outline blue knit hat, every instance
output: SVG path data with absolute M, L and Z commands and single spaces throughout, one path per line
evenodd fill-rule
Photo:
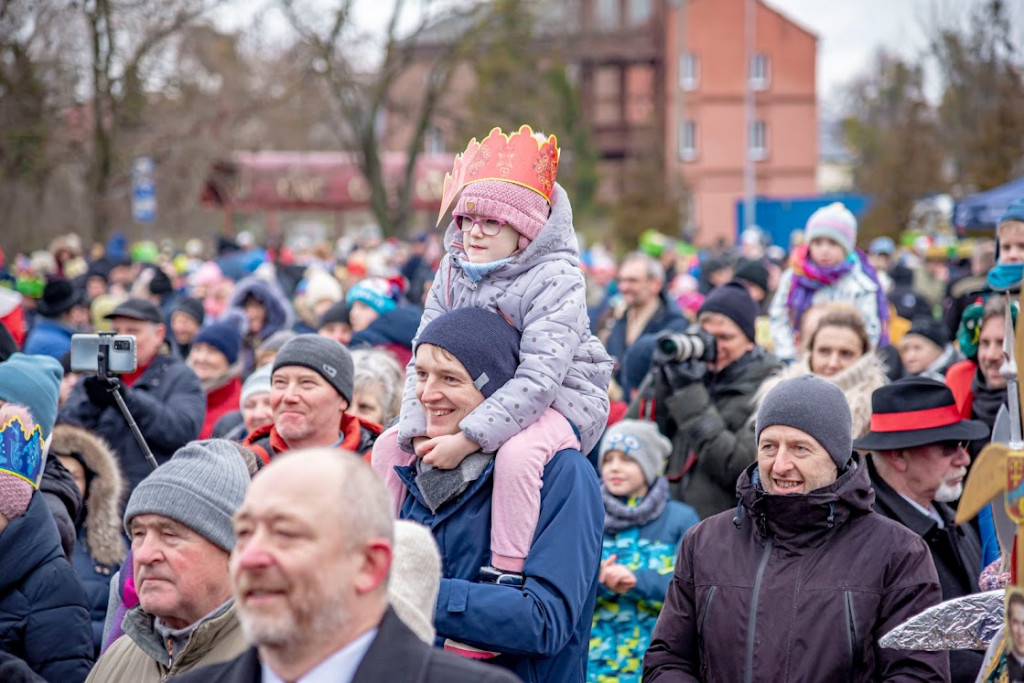
M 203 328 L 193 340 L 193 344 L 204 343 L 214 347 L 227 358 L 229 365 L 233 365 L 237 361 L 242 341 L 240 329 L 234 321 L 230 319 L 217 322 Z
M 502 315 L 485 309 L 475 308 L 463 308 L 453 310 L 431 321 L 419 336 L 416 345 L 416 350 L 423 344 L 430 344 L 444 349 L 456 357 L 472 378 L 475 385 L 485 397 L 489 397 L 513 377 L 519 364 L 520 334 Z
M 1010 204 L 999 218 L 998 224 L 1012 220 L 1024 222 L 1024 198 L 1023 196 Z
M 56 419 L 61 381 L 63 377 L 63 368 L 57 360 L 49 356 L 24 354 L 19 352 L 13 354 L 5 361 L 0 364 L 0 400 L 23 405 L 29 408 L 31 416 L 41 429 L 43 440 L 49 438 Z
M 350 308 L 353 303 L 357 301 L 364 303 L 380 315 L 384 315 L 394 310 L 397 306 L 398 298 L 400 294 L 395 284 L 382 278 L 367 278 L 357 283 L 350 288 L 346 298 L 346 302 Z

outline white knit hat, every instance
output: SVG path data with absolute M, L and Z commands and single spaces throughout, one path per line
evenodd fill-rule
M 387 590 L 388 600 L 401 620 L 422 640 L 429 645 L 433 645 L 435 636 L 433 620 L 441 576 L 441 562 L 439 549 L 429 529 L 417 523 L 405 520 L 396 520 L 394 527 L 394 544 L 390 578 Z

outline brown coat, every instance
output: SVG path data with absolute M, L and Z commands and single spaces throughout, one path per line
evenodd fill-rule
M 949 681 L 948 654 L 879 649 L 877 640 L 904 620 L 941 601 L 941 590 L 929 552 L 922 539 L 908 529 L 871 511 L 874 494 L 860 456 L 854 456 L 854 465 L 833 484 L 805 495 L 769 496 L 755 482 L 757 465 L 748 468 L 737 484 L 742 509 L 709 518 L 690 531 L 684 539 L 668 594 L 644 661 L 644 681 L 728 681 Z

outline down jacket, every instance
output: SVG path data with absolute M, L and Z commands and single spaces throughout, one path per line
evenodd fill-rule
M 37 492 L 32 497 L 26 513 L 13 520 L 0 534 L 0 651 L 8 652 L 22 659 L 36 672 L 51 683 L 80 683 L 88 675 L 93 659 L 93 645 L 85 594 L 72 569 L 65 559 L 56 527 L 49 509 L 41 494 Z
M 644 662 L 644 682 L 675 681 L 949 681 L 949 653 L 892 650 L 878 647 L 878 639 L 897 625 L 941 601 L 941 588 L 926 544 L 916 533 L 871 511 L 874 495 L 864 461 L 855 453 L 851 466 L 832 484 L 803 495 L 767 495 L 761 487 L 756 463 L 746 470 L 736 486 L 742 502 L 736 512 L 725 512 L 702 522 L 684 537 L 672 582 Z
M 169 355 L 158 354 L 134 384 L 123 391 L 124 400 L 143 436 L 158 463 L 167 462 L 177 449 L 198 437 L 205 416 L 206 400 L 197 377 L 181 360 Z M 82 426 L 104 439 L 116 453 L 122 471 L 129 485 L 128 493 L 153 470 L 116 404 L 97 406 L 91 402 L 85 390 L 84 382 L 78 382 L 59 415 L 61 420 Z
M 111 577 L 117 572 L 127 553 L 121 518 L 125 482 L 118 469 L 116 457 L 106 442 L 86 430 L 66 424 L 59 424 L 54 427 L 49 457 L 68 456 L 77 458 L 92 473 L 87 475 L 87 489 L 84 504 L 84 516 L 80 521 L 74 553 L 73 567 L 85 590 L 92 626 L 94 645 L 98 654 L 102 641 L 102 633 L 107 610 Z
M 487 452 L 493 452 L 551 407 L 568 419 L 580 433 L 583 453 L 589 453 L 603 434 L 609 411 L 608 388 L 614 363 L 599 340 L 591 334 L 587 312 L 585 279 L 579 265 L 579 253 L 568 196 L 557 183 L 552 197 L 552 212 L 538 237 L 506 264 L 474 283 L 458 264 L 463 251 L 462 233 L 452 222 L 445 235 L 446 252 L 428 295 L 416 338 L 433 319 L 453 309 L 471 307 L 491 309 L 503 314 L 522 333 L 520 364 L 514 377 L 459 423 L 464 434 Z M 415 375 L 410 361 L 400 417 L 399 444 L 406 452 L 412 452 L 412 438 L 425 434 L 425 416 L 415 396 Z

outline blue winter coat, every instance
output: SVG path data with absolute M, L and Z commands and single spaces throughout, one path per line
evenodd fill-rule
M 502 585 L 474 583 L 480 569 L 490 563 L 490 526 L 493 462 L 461 497 L 432 514 L 423 502 L 415 483 L 413 467 L 397 468 L 410 494 L 403 503 L 401 517 L 429 526 L 441 549 L 443 573 L 435 614 L 435 626 L 440 640 L 448 638 L 484 649 L 505 653 L 488 662 L 510 669 L 525 682 L 581 683 L 585 678 L 589 637 L 596 593 L 604 510 L 594 469 L 578 451 L 566 449 L 556 454 L 544 469 L 539 523 L 524 569 L 526 579 L 522 589 Z
M 638 583 L 622 596 L 599 585 L 590 643 L 588 680 L 594 682 L 617 681 L 621 683 L 631 683 L 640 681 L 643 655 L 648 646 L 672 577 L 679 545 L 687 530 L 701 521 L 693 508 L 680 502 L 669 500 L 661 514 L 646 524 L 629 528 L 615 534 L 604 533 L 602 560 L 616 554 L 616 563 L 624 565 L 634 573 Z
M 657 309 L 642 331 L 640 336 L 658 333 L 667 330 L 682 332 L 689 328 L 690 323 L 676 303 L 669 299 L 663 290 L 659 295 L 660 303 Z M 616 360 L 615 378 L 621 385 L 621 364 L 624 359 L 628 346 L 626 338 L 627 319 L 624 313 L 614 324 L 605 345 L 609 354 Z
M 25 661 L 33 670 L 52 683 L 78 683 L 85 680 L 93 663 L 93 645 L 85 594 L 72 568 L 65 560 L 58 533 L 49 509 L 41 494 L 35 492 L 25 514 L 13 520 L 0 534 L 0 651 L 10 652 Z
M 26 339 L 23 351 L 27 354 L 47 355 L 59 360 L 62 355 L 70 351 L 72 335 L 77 331 L 71 327 L 55 319 L 37 316 L 33 326 Z
M 91 621 L 94 650 L 97 654 L 102 644 L 102 635 L 106 617 L 109 598 L 109 588 L 111 579 L 119 569 L 119 565 L 105 565 L 98 562 L 91 555 L 88 547 L 86 530 L 83 526 L 78 532 L 73 557 L 73 567 L 86 594 L 86 603 Z
M 196 374 L 180 360 L 172 356 L 160 354 L 156 356 L 138 380 L 123 392 L 125 402 L 158 463 L 166 462 L 178 448 L 197 438 L 205 418 L 206 398 Z M 78 382 L 60 413 L 61 419 L 84 427 L 106 440 L 116 454 L 123 474 L 128 482 L 127 498 L 141 480 L 153 471 L 117 405 L 96 406 L 88 399 L 83 382 Z
M 418 329 L 423 310 L 416 306 L 404 304 L 397 307 L 392 311 L 377 318 L 365 329 L 353 334 L 348 346 L 353 349 L 364 345 L 373 346 L 386 346 L 390 344 L 396 344 L 411 350 L 413 339 Z

